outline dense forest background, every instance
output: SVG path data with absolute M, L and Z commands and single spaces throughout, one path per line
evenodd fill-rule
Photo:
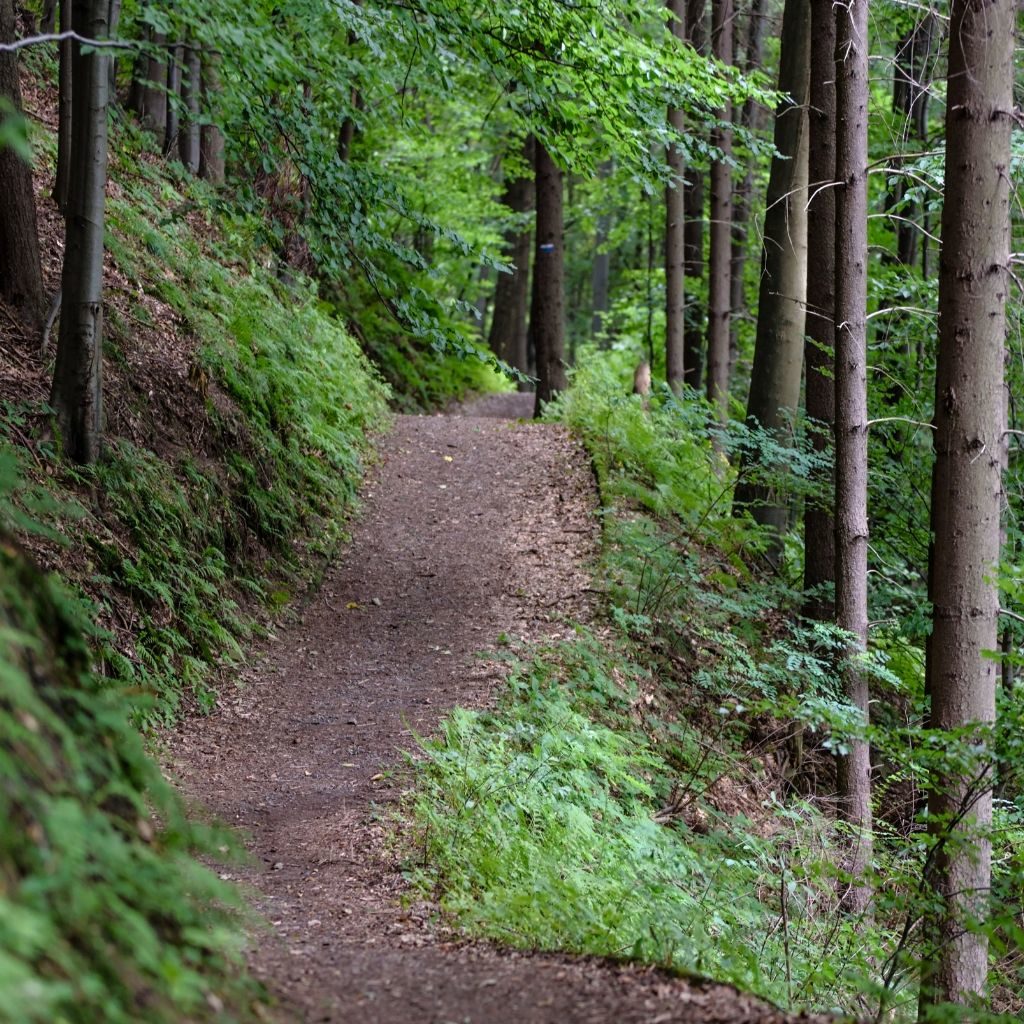
M 570 424 L 593 458 L 602 498 L 604 625 L 552 649 L 516 648 L 508 693 L 491 714 L 456 713 L 422 763 L 406 820 L 423 842 L 413 879 L 470 932 L 526 945 L 628 956 L 714 975 L 781 1004 L 884 1020 L 1013 1018 L 1024 1006 L 1024 714 L 1017 680 L 1023 662 L 1020 263 L 1018 10 L 1010 0 L 923 5 L 895 0 L 593 0 L 492 5 L 449 0 L 241 3 L 0 0 L 0 460 L 2 660 L 0 779 L 0 1020 L 134 1020 L 200 1019 L 260 1005 L 240 966 L 241 901 L 196 855 L 227 856 L 237 840 L 191 819 L 152 756 L 159 728 L 211 709 L 248 648 L 336 555 L 367 457 L 391 410 L 436 410 L 477 391 L 535 391 L 535 415 Z M 515 779 L 515 801 L 485 781 Z

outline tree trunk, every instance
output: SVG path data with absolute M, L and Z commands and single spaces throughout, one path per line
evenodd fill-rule
M 337 149 L 339 159 L 344 163 L 350 159 L 352 145 L 355 137 L 356 127 L 355 120 L 351 115 L 347 115 L 343 119 L 338 132 Z M 354 84 L 350 90 L 350 101 L 353 112 L 362 110 L 362 96 L 358 87 Z M 348 37 L 348 46 L 350 50 L 356 45 L 358 38 L 354 31 L 350 31 Z M 352 0 L 354 6 L 358 8 L 362 6 L 362 0 Z
M 529 136 L 523 145 L 523 156 L 526 166 L 522 174 L 507 173 L 503 202 L 517 217 L 518 226 L 507 231 L 504 238 L 503 257 L 516 268 L 509 274 L 499 274 L 496 285 L 492 318 L 488 342 L 493 352 L 510 365 L 527 373 L 527 306 L 529 282 L 531 229 L 524 222 L 525 216 L 533 207 L 533 176 L 528 172 L 533 163 L 533 139 Z
M 721 151 L 723 159 L 712 161 L 710 172 L 710 231 L 707 345 L 707 397 L 716 406 L 718 423 L 724 424 L 728 419 L 729 377 L 730 282 L 732 197 L 730 160 L 732 148 L 731 130 L 717 127 L 712 134 L 712 147 Z M 732 30 L 733 0 L 712 0 L 712 54 L 725 65 L 732 64 Z M 724 123 L 731 118 L 731 101 L 717 114 Z
M 211 122 L 202 124 L 200 138 L 200 157 L 199 176 L 214 186 L 223 185 L 225 180 L 225 148 L 224 137 L 218 124 Z M 218 64 L 220 59 L 214 54 L 209 54 L 203 62 L 202 69 L 202 91 L 207 116 L 211 117 L 220 90 Z
M 201 55 L 195 41 L 191 40 L 188 46 L 182 82 L 182 98 L 185 114 L 183 123 L 179 130 L 179 158 L 188 171 L 194 174 L 198 173 L 200 161 L 200 125 L 199 121 L 201 86 Z
M 666 320 L 665 353 L 666 381 L 674 392 L 681 392 L 685 377 L 685 253 L 684 154 L 680 148 L 670 143 L 667 148 L 667 160 L 670 178 L 665 188 L 665 314 Z M 686 0 L 666 0 L 671 17 L 669 28 L 673 36 L 681 42 L 686 38 Z M 684 115 L 682 109 L 669 107 L 667 116 L 669 128 L 681 134 L 684 127 Z
M 601 213 L 598 218 L 595 235 L 595 249 L 591 273 L 591 333 L 596 336 L 603 328 L 609 304 L 610 268 L 610 254 L 605 248 L 611 226 L 611 216 L 607 213 Z M 599 178 L 604 181 L 611 175 L 613 168 L 613 161 L 607 161 L 599 167 Z
M 44 300 L 36 210 L 31 166 L 9 146 L 0 146 L 0 231 L 0 296 L 19 313 L 27 325 L 37 327 L 44 308 Z M 17 52 L 0 52 L 0 95 L 15 112 L 21 113 L 22 103 Z M 13 0 L 0 0 L 0 43 L 13 43 L 17 36 L 16 17 Z
M 85 53 L 77 42 L 73 50 L 73 96 L 71 174 L 62 283 L 62 311 L 51 402 L 55 409 L 65 454 L 78 463 L 93 463 L 100 454 L 102 439 L 102 312 L 104 209 L 107 158 L 108 50 L 100 49 Z M 74 0 L 72 7 L 73 29 L 82 37 L 103 40 L 107 35 L 108 0 Z
M 935 459 L 932 484 L 932 552 L 931 595 L 934 623 L 927 654 L 931 694 L 930 728 L 944 730 L 990 726 L 995 717 L 997 625 L 999 602 L 996 578 L 999 556 L 1002 451 L 1006 442 L 1003 382 L 1010 252 L 1010 139 L 1014 117 L 1012 88 L 1015 6 L 1012 0 L 954 0 L 951 11 L 946 130 L 945 184 L 939 281 L 939 342 L 935 399 Z M 965 763 L 935 774 L 929 797 L 929 831 L 939 844 L 929 881 L 943 905 L 942 913 L 925 923 L 933 952 L 923 967 L 921 1009 L 937 1002 L 968 1003 L 983 996 L 987 974 L 987 936 L 976 926 L 984 921 L 990 896 L 991 752 L 984 741 L 959 739 Z
M 739 345 L 738 324 L 747 307 L 745 287 L 745 268 L 748 245 L 748 230 L 754 187 L 755 158 L 748 156 L 742 181 L 734 194 L 731 251 L 731 286 L 730 305 L 734 313 L 730 326 L 730 373 L 738 361 Z M 762 62 L 765 15 L 765 0 L 753 0 L 747 15 L 748 20 L 744 62 L 745 71 L 748 75 L 759 70 Z M 739 124 L 749 133 L 757 133 L 760 127 L 762 107 L 754 99 L 747 97 L 740 112 Z M 739 38 L 739 22 L 735 21 L 734 41 Z
M 809 198 L 807 221 L 809 263 L 815 268 L 807 282 L 807 308 L 805 354 L 805 401 L 814 452 L 823 455 L 831 446 L 834 422 L 835 284 L 835 180 L 836 163 L 835 24 L 832 0 L 811 0 L 809 137 L 808 160 Z M 830 476 L 820 480 L 824 491 L 828 482 L 829 499 L 820 501 L 812 500 L 806 505 L 804 521 L 804 587 L 808 594 L 804 614 L 825 622 L 834 618 L 835 550 L 835 525 L 833 515 L 834 482 Z
M 166 86 L 168 71 L 166 57 L 162 54 L 167 42 L 164 34 L 154 33 L 152 39 L 153 45 L 156 49 L 148 57 L 143 64 L 146 81 L 142 83 L 141 101 L 142 99 L 141 122 L 143 127 L 154 134 L 158 146 L 162 149 L 167 117 L 167 99 Z
M 837 122 L 835 264 L 836 289 L 835 308 L 836 332 L 835 381 L 837 624 L 852 635 L 844 676 L 846 699 L 868 719 L 868 681 L 855 660 L 867 646 L 867 443 L 868 437 L 866 355 L 867 235 L 868 0 L 839 0 L 836 6 L 836 118 Z M 855 913 L 867 909 L 871 893 L 864 877 L 871 855 L 872 810 L 869 747 L 865 741 L 852 740 L 847 755 L 838 759 L 837 782 L 840 813 L 855 831 L 848 868 L 852 880 L 843 897 L 844 908 Z
M 59 45 L 58 114 L 58 137 L 56 175 L 53 196 L 54 202 L 62 215 L 66 214 L 68 200 L 72 122 L 72 39 L 63 39 Z M 60 0 L 60 29 L 62 33 L 71 31 L 72 0 Z
M 541 416 L 544 404 L 567 386 L 564 364 L 564 273 L 562 173 L 540 140 L 535 140 L 536 240 L 529 330 L 536 352 L 537 385 L 535 415 Z
M 178 147 L 179 122 L 179 103 L 182 81 L 182 62 L 184 54 L 184 43 L 177 43 L 169 48 L 168 55 L 166 88 L 166 112 L 164 136 L 162 151 L 165 157 L 169 157 Z
M 51 34 L 55 31 L 58 5 L 58 0 L 44 0 L 39 23 L 39 31 L 43 34 Z
M 116 38 L 118 33 L 122 5 L 121 0 L 109 0 L 108 15 L 108 34 L 111 39 Z M 108 101 L 113 103 L 116 99 L 117 83 L 116 79 L 117 69 L 117 49 L 112 49 L 108 57 L 109 68 Z
M 778 444 L 785 445 L 792 441 L 793 425 L 800 397 L 804 342 L 807 260 L 808 91 L 810 51 L 810 0 L 786 0 L 783 17 L 778 90 L 788 98 L 781 101 L 775 115 L 774 143 L 777 155 L 772 158 L 766 206 L 755 347 L 747 412 L 747 425 L 769 431 Z M 768 484 L 763 479 L 746 479 L 742 477 L 735 492 L 734 508 L 748 510 L 756 522 L 771 528 L 776 538 L 771 554 L 773 562 L 781 554 L 781 539 L 788 526 L 788 505 L 776 483 Z M 771 471 L 760 452 L 750 452 L 743 460 L 748 466 L 754 462 Z

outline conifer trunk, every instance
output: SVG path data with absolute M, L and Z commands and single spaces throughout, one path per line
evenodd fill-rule
M 540 140 L 535 140 L 536 235 L 529 331 L 536 353 L 537 386 L 535 416 L 541 415 L 544 404 L 565 388 L 567 383 L 564 365 L 564 269 L 562 173 Z
M 995 717 L 997 625 L 999 605 L 996 575 L 1000 552 L 1001 471 L 1006 440 L 1003 383 L 1007 293 L 1010 283 L 1010 144 L 1013 121 L 1013 57 L 1015 6 L 1012 0 L 954 0 L 951 12 L 946 129 L 945 186 L 939 283 L 939 342 L 935 398 L 935 458 L 932 483 L 932 534 L 931 594 L 934 623 L 927 654 L 931 696 L 930 727 L 944 731 L 991 725 Z M 929 798 L 929 829 L 939 846 L 930 882 L 944 909 L 926 924 L 933 954 L 923 967 L 921 1010 L 936 1002 L 967 1003 L 984 995 L 988 963 L 986 935 L 976 927 L 986 919 L 991 877 L 992 753 L 983 742 L 974 744 L 964 765 L 935 773 Z
M 507 172 L 502 202 L 520 218 L 517 226 L 508 230 L 504 238 L 503 258 L 514 266 L 512 273 L 500 273 L 497 278 L 492 318 L 488 341 L 493 352 L 510 365 L 524 372 L 528 370 L 527 351 L 527 304 L 529 292 L 531 228 L 522 223 L 522 217 L 532 209 L 534 185 L 531 171 L 533 162 L 533 140 L 531 136 L 525 141 L 522 155 L 527 167 L 521 173 Z
M 73 48 L 73 94 L 71 172 L 62 281 L 62 312 L 51 398 L 66 455 L 78 463 L 92 463 L 99 457 L 102 440 L 102 310 L 104 210 L 107 158 L 108 50 L 100 49 L 85 53 L 76 41 Z M 73 0 L 72 25 L 77 34 L 88 39 L 104 39 L 107 35 L 108 0 Z
M 670 143 L 666 150 L 670 179 L 665 188 L 665 286 L 666 320 L 665 354 L 666 380 L 673 391 L 680 392 L 684 382 L 685 310 L 685 250 L 684 155 L 678 147 Z M 681 42 L 685 37 L 686 0 L 666 0 L 671 16 L 670 31 Z M 680 134 L 684 126 L 684 115 L 681 109 L 670 107 L 667 114 L 669 127 Z
M 704 238 L 705 200 L 704 173 L 692 164 L 687 170 L 684 192 L 684 274 L 687 281 L 684 338 L 684 378 L 687 386 L 700 391 L 703 374 L 705 332 L 703 310 L 699 292 L 704 273 Z M 688 0 L 686 21 L 687 37 L 693 50 L 700 54 L 706 53 L 705 0 Z
M 780 446 L 792 442 L 793 423 L 800 397 L 804 343 L 807 260 L 808 95 L 810 52 L 810 0 L 786 0 L 783 17 L 778 88 L 783 95 L 775 116 L 774 143 L 777 155 L 772 158 L 763 231 L 764 241 L 760 279 L 756 339 L 747 411 L 747 425 L 768 431 Z M 784 493 L 760 480 L 746 476 L 737 484 L 734 507 L 748 511 L 757 523 L 770 527 L 777 538 L 771 555 L 777 559 L 790 514 Z M 744 464 L 767 463 L 762 453 L 752 452 L 744 456 Z
M 866 356 L 867 240 L 868 0 L 838 0 L 835 8 L 837 52 L 836 83 L 836 178 L 835 266 L 836 300 L 835 412 L 837 624 L 852 636 L 844 676 L 846 698 L 868 720 L 868 680 L 855 660 L 867 647 L 867 557 L 868 535 L 867 496 L 867 379 Z M 843 897 L 843 906 L 852 913 L 866 910 L 871 894 L 864 877 L 872 852 L 872 812 L 869 747 L 865 741 L 852 740 L 847 755 L 838 758 L 837 783 L 840 815 L 854 828 L 848 868 L 852 880 Z
M 724 424 L 728 416 L 729 382 L 729 361 L 732 188 L 730 160 L 732 148 L 731 130 L 722 126 L 712 132 L 712 146 L 721 152 L 723 158 L 712 162 L 710 172 L 710 242 L 708 270 L 707 378 L 706 383 L 707 397 L 715 405 L 717 421 Z M 733 0 L 712 0 L 712 54 L 725 65 L 732 64 L 732 30 Z M 717 113 L 724 124 L 731 118 L 731 101 Z
M 811 0 L 811 24 L 808 174 L 808 261 L 815 271 L 808 276 L 805 357 L 805 402 L 813 449 L 822 456 L 832 444 L 835 402 L 834 379 L 835 324 L 835 188 L 836 154 L 835 95 L 835 23 L 832 0 Z M 812 618 L 830 622 L 834 615 L 835 561 L 834 482 L 830 474 L 820 479 L 827 498 L 809 501 L 804 514 L 804 588 L 810 595 L 803 611 Z
M 44 300 L 36 210 L 31 166 L 10 146 L 0 146 L 0 275 L 0 297 L 20 314 L 28 325 L 36 326 L 43 312 Z M 0 52 L 0 97 L 7 101 L 14 111 L 22 111 L 22 101 L 19 77 L 18 57 L 16 52 Z M 0 0 L 0 42 L 13 43 L 17 35 L 16 17 L 13 0 Z

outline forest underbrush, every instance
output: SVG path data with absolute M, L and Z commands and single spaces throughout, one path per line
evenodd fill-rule
M 727 981 L 786 1007 L 831 1011 L 865 1020 L 910 1021 L 917 1016 L 918 925 L 929 905 L 919 880 L 930 847 L 917 816 L 924 769 L 936 752 L 920 728 L 924 657 L 897 630 L 879 636 L 864 666 L 879 697 L 870 736 L 879 762 L 878 816 L 872 877 L 875 899 L 868 914 L 841 913 L 851 835 L 837 818 L 834 797 L 835 758 L 862 729 L 841 695 L 842 634 L 800 614 L 804 596 L 788 572 L 771 572 L 763 535 L 729 510 L 734 478 L 706 438 L 708 406 L 693 394 L 678 399 L 665 390 L 646 403 L 626 391 L 627 369 L 610 356 L 593 353 L 581 366 L 555 411 L 586 442 L 602 491 L 603 554 L 595 577 L 606 587 L 606 615 L 567 643 L 543 648 L 508 647 L 509 683 L 492 710 L 453 713 L 437 741 L 427 741 L 410 810 L 418 831 L 408 870 L 468 932 L 527 947 L 626 957 Z M 996 884 L 1010 883 L 1008 912 L 992 929 L 994 976 L 1007 981 L 1000 1010 L 1014 1011 L 1018 895 L 1011 888 L 1024 834 L 1012 802 L 1001 805 Z M 744 432 L 722 440 L 728 446 L 758 442 Z

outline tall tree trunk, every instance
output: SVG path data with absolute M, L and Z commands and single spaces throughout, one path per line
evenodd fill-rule
M 525 140 L 522 153 L 525 166 L 521 173 L 509 170 L 506 174 L 503 202 L 517 217 L 517 227 L 509 229 L 504 236 L 503 257 L 516 268 L 509 274 L 498 274 L 495 290 L 494 304 L 488 343 L 493 352 L 510 365 L 524 372 L 528 370 L 527 349 L 527 304 L 529 288 L 531 227 L 524 223 L 525 216 L 533 207 L 534 184 L 531 170 L 534 158 L 534 142 L 532 136 Z
M 198 173 L 200 161 L 200 124 L 199 120 L 201 87 L 201 54 L 194 40 L 190 40 L 187 46 L 185 64 L 182 80 L 182 99 L 184 110 L 184 121 L 179 130 L 178 146 L 179 158 L 188 171 L 194 174 Z
M 158 146 L 162 148 L 167 116 L 167 95 L 166 91 L 167 73 L 167 62 L 164 50 L 166 46 L 166 38 L 164 34 L 154 33 L 152 37 L 153 50 L 141 64 L 145 79 L 141 84 L 141 105 L 140 118 L 143 127 L 154 134 Z M 136 65 L 138 72 L 140 65 Z
M 567 383 L 564 365 L 564 267 L 562 173 L 540 140 L 535 140 L 536 238 L 529 330 L 536 352 L 537 385 L 535 415 L 541 415 L 544 404 L 565 388 Z
M 603 212 L 598 218 L 595 234 L 595 249 L 591 273 L 591 334 L 596 335 L 603 329 L 605 317 L 609 307 L 610 265 L 610 254 L 605 247 L 607 242 L 611 226 L 611 215 Z M 599 177 L 602 181 L 607 179 L 613 171 L 613 162 L 608 160 L 599 167 Z
M 708 264 L 707 398 L 716 406 L 718 422 L 724 424 L 728 419 L 729 376 L 730 280 L 732 193 L 730 160 L 732 147 L 731 130 L 722 126 L 712 133 L 712 147 L 721 151 L 722 159 L 712 161 L 710 173 L 710 244 Z M 732 64 L 732 30 L 733 0 L 712 0 L 712 49 L 714 57 L 726 65 Z M 727 101 L 725 107 L 717 113 L 723 123 L 729 122 L 732 102 Z
M 840 183 L 836 190 L 835 303 L 836 336 L 835 381 L 837 624 L 852 636 L 843 681 L 848 701 L 868 720 L 868 680 L 856 661 L 867 645 L 867 557 L 868 535 L 867 498 L 867 375 L 866 368 L 867 218 L 868 0 L 839 0 L 835 7 L 837 52 L 836 85 L 836 178 Z M 866 741 L 852 740 L 847 755 L 838 758 L 837 781 L 840 813 L 855 831 L 848 868 L 852 880 L 843 897 L 844 907 L 853 913 L 867 909 L 871 892 L 864 878 L 872 852 L 872 815 L 869 747 Z
M 51 401 L 55 410 L 66 456 L 80 463 L 93 463 L 100 454 L 102 439 L 102 309 L 104 210 L 107 158 L 108 50 L 100 49 L 85 53 L 76 41 L 73 52 L 73 96 L 71 174 L 62 283 L 62 312 Z M 74 0 L 72 7 L 73 31 L 89 39 L 104 39 L 107 35 L 108 0 Z
M 769 431 L 779 445 L 790 443 L 800 395 L 804 342 L 807 259 L 808 96 L 810 52 L 810 0 L 786 0 L 783 17 L 778 90 L 785 96 L 776 111 L 774 138 L 776 153 L 772 160 L 763 233 L 764 239 L 755 348 L 747 410 L 747 425 Z M 781 539 L 788 526 L 788 506 L 778 486 L 762 480 L 742 478 L 736 489 L 735 508 L 748 510 L 756 522 L 771 528 L 776 538 L 771 554 L 774 561 L 781 552 Z M 744 456 L 744 464 L 759 462 L 766 469 L 764 455 L 753 452 Z
M 36 327 L 43 312 L 44 300 L 35 199 L 32 184 L 32 168 L 10 147 L 0 145 L 0 297 L 16 309 L 28 325 Z M 22 111 L 22 101 L 17 52 L 0 52 L 0 95 L 17 114 Z M 16 17 L 13 0 L 0 0 L 0 43 L 13 43 L 17 36 Z
M 931 694 L 930 728 L 961 731 L 975 724 L 983 728 L 994 722 L 997 663 L 989 654 L 997 647 L 998 592 L 995 579 L 999 557 L 1002 452 L 1006 442 L 1003 370 L 1010 249 L 1010 144 L 1013 121 L 1013 55 L 1015 12 L 1014 0 L 954 0 L 951 11 L 946 130 L 945 185 L 939 282 L 939 342 L 935 399 L 935 459 L 932 484 L 932 552 L 931 595 L 934 623 L 927 654 Z M 935 773 L 929 798 L 929 830 L 939 845 L 930 882 L 943 904 L 943 912 L 926 924 L 933 951 L 923 970 L 921 1009 L 937 1002 L 967 1003 L 984 996 L 988 962 L 986 934 L 976 926 L 986 918 L 991 874 L 992 756 L 985 743 L 960 738 L 966 762 Z
M 734 193 L 731 252 L 731 288 L 730 305 L 734 313 L 730 326 L 730 368 L 735 367 L 738 358 L 739 346 L 738 327 L 741 313 L 747 309 L 745 289 L 745 269 L 748 244 L 748 225 L 753 197 L 755 160 L 751 154 L 746 160 L 743 180 Z M 765 15 L 765 0 L 753 0 L 747 15 L 747 36 L 745 45 L 744 68 L 748 75 L 759 70 L 762 62 Z M 753 98 L 747 97 L 741 109 L 738 124 L 748 132 L 755 133 L 760 129 L 762 107 Z M 734 40 L 739 38 L 739 21 L 735 21 Z
M 214 186 L 222 185 L 225 180 L 225 146 L 223 134 L 218 124 L 214 120 L 202 125 L 200 139 L 200 159 L 199 176 Z M 218 64 L 219 56 L 211 53 L 207 55 L 202 64 L 202 92 L 207 116 L 212 116 L 211 112 L 216 103 L 220 88 Z
M 168 157 L 178 148 L 179 118 L 179 103 L 182 81 L 182 62 L 184 55 L 184 43 L 177 43 L 168 49 L 166 111 L 164 137 L 162 151 L 164 156 Z
M 665 188 L 665 306 L 666 324 L 665 349 L 666 380 L 673 391 L 678 393 L 684 384 L 685 356 L 685 253 L 684 154 L 680 148 L 670 143 L 667 148 L 667 160 L 670 178 Z M 675 38 L 681 42 L 686 36 L 686 0 L 666 0 L 671 17 L 669 28 Z M 670 107 L 667 114 L 669 127 L 676 132 L 683 133 L 684 116 L 682 109 Z
M 824 456 L 831 444 L 834 424 L 835 280 L 835 179 L 836 168 L 835 23 L 832 0 L 811 0 L 811 27 L 808 174 L 809 199 L 807 216 L 808 258 L 815 271 L 808 277 L 805 355 L 805 401 L 814 452 Z M 830 476 L 820 480 L 824 492 L 828 486 L 828 500 L 807 502 L 804 520 L 804 588 L 809 594 L 803 611 L 812 618 L 830 622 L 834 617 L 835 544 L 833 508 L 834 482 Z
M 108 15 L 108 34 L 111 39 L 116 38 L 119 29 L 122 4 L 120 0 L 109 0 Z M 115 102 L 117 85 L 116 77 L 117 71 L 117 49 L 112 49 L 108 57 L 109 71 L 108 94 L 109 102 Z
M 686 292 L 685 300 L 686 304 L 684 336 L 684 378 L 687 386 L 700 391 L 703 378 L 703 356 L 705 335 L 704 312 L 699 293 L 704 271 L 704 244 L 705 202 L 704 173 L 697 167 L 691 165 L 687 170 L 684 188 L 684 272 L 686 280 L 691 283 Z M 705 19 L 706 0 L 688 0 L 686 21 L 687 37 L 694 51 L 703 55 L 707 50 Z
M 58 0 L 44 0 L 39 23 L 39 31 L 44 34 L 51 34 L 55 31 L 58 5 Z
M 67 212 L 72 122 L 72 39 L 63 39 L 59 45 L 58 112 L 58 126 L 56 175 L 53 196 L 54 201 L 62 216 Z M 70 32 L 72 23 L 72 0 L 60 0 L 60 33 Z

